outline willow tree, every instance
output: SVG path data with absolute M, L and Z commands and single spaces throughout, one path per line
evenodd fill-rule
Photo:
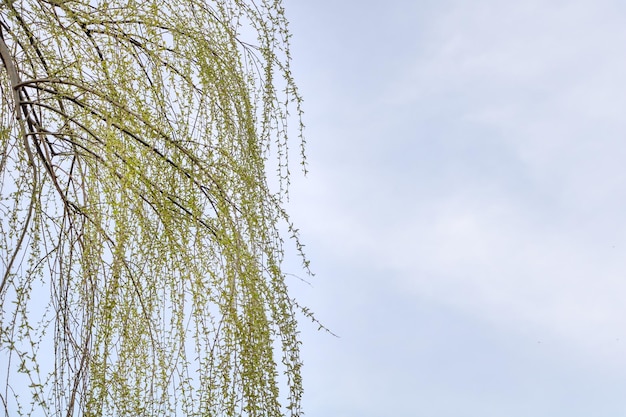
M 0 11 L 1 100 L 0 109 L 0 406 L 5 415 L 104 416 L 265 416 L 300 415 L 301 383 L 298 334 L 295 313 L 303 310 L 287 291 L 282 235 L 293 238 L 294 255 L 302 249 L 284 208 L 289 172 L 287 134 L 294 131 L 302 151 L 300 99 L 290 73 L 289 34 L 281 0 L 2 0 Z M 296 127 L 287 129 L 288 110 L 294 109 Z

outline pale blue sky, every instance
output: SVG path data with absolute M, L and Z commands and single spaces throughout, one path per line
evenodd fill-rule
M 293 37 L 294 72 L 304 94 L 310 169 L 308 178 L 293 181 L 291 209 L 317 274 L 311 288 L 297 286 L 296 291 L 341 338 L 331 338 L 304 323 L 305 410 L 308 417 L 569 417 L 626 415 L 626 87 L 626 4 L 616 1 L 493 1 L 286 1 Z

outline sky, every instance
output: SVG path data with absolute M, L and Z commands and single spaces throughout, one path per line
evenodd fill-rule
M 303 320 L 302 327 L 306 416 L 313 417 L 569 417 L 626 415 L 626 67 L 626 4 L 616 0 L 526 0 L 522 2 L 487 0 L 289 1 L 284 2 L 291 27 L 294 74 L 303 94 L 309 166 L 309 176 L 294 175 L 289 212 L 300 231 L 315 274 L 309 287 L 293 279 L 294 291 L 339 338 L 321 332 Z

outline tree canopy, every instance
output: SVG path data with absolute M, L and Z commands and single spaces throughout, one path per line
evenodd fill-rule
M 0 95 L 0 408 L 5 415 L 104 416 L 299 416 L 302 385 L 296 311 L 311 315 L 289 295 L 283 266 L 285 233 L 302 257 L 304 270 L 309 271 L 296 231 L 283 207 L 289 183 L 288 136 L 298 136 L 299 158 L 304 166 L 300 98 L 290 72 L 289 33 L 281 0 L 2 0 L 0 11 Z

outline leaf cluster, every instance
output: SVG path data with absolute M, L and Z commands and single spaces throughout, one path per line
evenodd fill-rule
M 294 312 L 300 307 L 289 297 L 282 268 L 283 241 L 279 231 L 281 223 L 294 230 L 282 205 L 288 186 L 288 108 L 296 108 L 297 132 L 301 137 L 300 99 L 289 69 L 289 33 L 280 1 L 206 0 L 3 0 L 0 6 L 0 95 L 0 353 L 6 357 L 1 373 L 0 409 L 21 414 L 142 416 L 146 415 L 261 416 L 300 415 L 301 384 L 298 334 Z M 278 190 L 268 186 L 268 170 L 277 171 Z M 23 401 L 25 385 L 31 393 L 31 402 Z M 278 392 L 283 382 L 288 392 Z

